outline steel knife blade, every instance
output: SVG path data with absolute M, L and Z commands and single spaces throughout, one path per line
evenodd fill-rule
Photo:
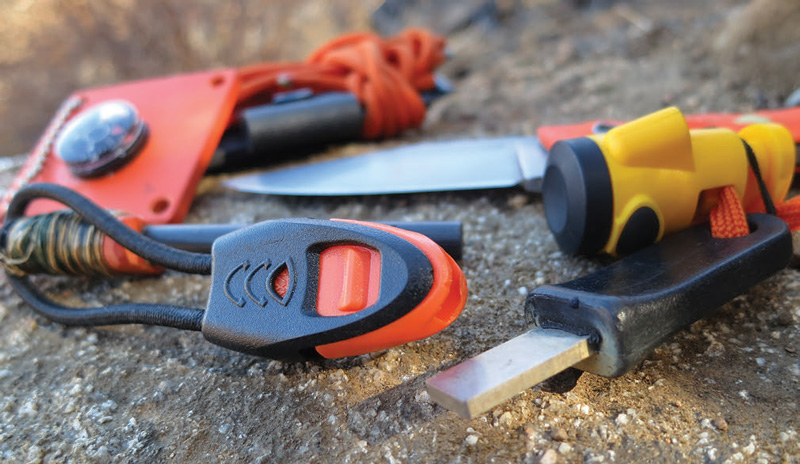
M 605 132 L 623 122 L 614 120 L 595 120 L 576 124 L 544 126 L 538 128 L 536 137 L 508 137 L 420 143 L 348 158 L 274 170 L 230 179 L 224 183 L 234 190 L 268 194 L 316 196 L 387 194 L 511 187 L 519 185 L 531 192 L 540 193 L 548 149 L 558 140 Z M 737 131 L 754 122 L 774 122 L 782 124 L 790 130 L 796 143 L 800 143 L 800 106 L 752 113 L 711 113 L 687 115 L 686 122 L 691 129 L 722 127 Z M 800 168 L 800 149 L 798 149 L 797 163 Z
M 519 136 L 482 139 L 472 139 L 421 143 L 350 157 L 271 170 L 232 178 L 223 182 L 226 186 L 239 191 L 280 195 L 319 196 L 369 195 L 514 187 L 518 185 L 531 192 L 540 192 L 547 152 L 536 137 Z

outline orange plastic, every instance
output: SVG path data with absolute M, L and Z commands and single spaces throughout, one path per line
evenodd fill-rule
M 41 170 L 31 181 L 56 183 L 80 192 L 104 208 L 119 210 L 139 217 L 149 224 L 177 223 L 182 221 L 190 206 L 197 186 L 209 163 L 226 127 L 235 119 L 237 110 L 256 104 L 268 103 L 275 93 L 307 87 L 315 92 L 346 91 L 353 93 L 366 108 L 363 136 L 371 138 L 392 136 L 405 129 L 421 125 L 426 109 L 419 92 L 435 87 L 433 71 L 444 59 L 444 38 L 422 29 L 408 29 L 394 37 L 384 38 L 368 33 L 346 34 L 321 46 L 303 63 L 265 63 L 241 68 L 172 76 L 79 91 L 72 95 L 83 101 L 71 118 L 99 103 L 110 100 L 124 100 L 134 105 L 148 126 L 149 134 L 145 146 L 128 164 L 105 176 L 89 179 L 76 177 L 61 159 L 49 152 Z M 30 216 L 64 208 L 60 204 L 47 200 L 36 200 L 27 211 Z M 26 173 L 35 171 L 38 161 L 32 156 L 14 179 L 13 186 L 28 184 Z M 47 137 L 43 137 L 36 149 L 47 150 Z
M 320 315 L 328 317 L 341 316 L 360 311 L 375 303 L 378 299 L 380 289 L 381 269 L 381 257 L 378 251 L 368 247 L 352 245 L 341 245 L 328 248 L 321 253 L 317 302 L 317 311 Z
M 727 128 L 738 132 L 747 126 L 756 123 L 774 122 L 785 126 L 790 132 L 795 143 L 800 143 L 800 107 L 758 111 L 751 113 L 708 113 L 692 114 L 684 116 L 689 129 L 717 128 Z M 574 124 L 541 126 L 537 131 L 537 135 L 542 146 L 548 150 L 558 141 L 590 135 L 597 124 L 616 125 L 622 124 L 622 121 L 610 120 L 597 120 Z
M 462 311 L 467 299 L 467 282 L 456 262 L 434 242 L 424 235 L 381 224 L 357 221 L 345 220 L 344 221 L 368 226 L 391 233 L 409 241 L 422 251 L 432 264 L 434 281 L 431 290 L 419 305 L 403 317 L 374 331 L 345 340 L 315 347 L 319 354 L 326 358 L 335 358 L 358 355 L 385 349 L 430 336 L 440 331 L 452 323 Z
M 687 124 L 692 128 L 724 127 L 738 132 L 747 126 L 756 123 L 766 123 L 771 122 L 780 124 L 786 127 L 792 135 L 793 140 L 797 143 L 800 142 L 800 107 L 793 107 L 770 110 L 763 110 L 750 113 L 711 113 L 688 115 L 686 116 Z
M 192 202 L 197 185 L 205 171 L 228 123 L 237 99 L 238 83 L 235 69 L 180 75 L 80 91 L 73 95 L 83 99 L 82 107 L 72 117 L 100 102 L 121 99 L 133 103 L 148 126 L 149 136 L 143 149 L 127 164 L 116 171 L 98 178 L 86 179 L 75 176 L 61 159 L 52 154 L 48 156 L 41 171 L 32 181 L 56 183 L 78 191 L 106 209 L 120 210 L 139 217 L 149 224 L 177 223 L 182 221 Z M 63 205 L 47 200 L 36 200 L 26 212 L 31 215 L 63 209 Z

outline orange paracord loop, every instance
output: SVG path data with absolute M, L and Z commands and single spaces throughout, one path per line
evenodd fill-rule
M 716 238 L 731 238 L 743 236 L 749 234 L 749 229 L 743 207 L 734 187 L 732 186 L 726 186 L 721 189 L 718 203 L 711 211 L 709 216 L 711 227 L 712 236 Z
M 344 35 L 325 44 L 315 51 L 302 63 L 268 63 L 239 68 L 240 89 L 239 106 L 243 107 L 253 100 L 263 100 L 275 93 L 294 89 L 309 88 L 316 94 L 334 91 L 346 91 L 354 94 L 367 109 L 363 133 L 364 138 L 390 137 L 403 130 L 421 125 L 427 110 L 418 92 L 435 87 L 433 71 L 444 59 L 444 39 L 425 30 L 419 29 L 407 29 L 395 37 L 385 38 L 369 33 L 356 33 Z
M 747 235 L 749 231 L 742 205 L 732 185 L 722 188 L 718 205 L 710 212 L 710 220 L 712 236 L 716 238 L 731 238 Z M 780 202 L 775 205 L 777 216 L 787 223 L 791 231 L 800 230 L 800 195 L 786 201 Z
M 791 231 L 800 230 L 800 195 L 783 202 L 776 204 L 777 215 L 787 223 Z

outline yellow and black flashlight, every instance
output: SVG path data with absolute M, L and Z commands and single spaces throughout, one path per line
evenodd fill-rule
M 709 211 L 716 205 L 720 188 L 733 186 L 746 212 L 763 210 L 761 192 L 748 160 L 748 146 L 752 151 L 769 194 L 776 200 L 784 200 L 793 178 L 795 162 L 795 147 L 791 134 L 783 126 L 771 123 L 750 125 L 737 133 L 727 129 L 714 128 L 690 130 L 680 110 L 670 107 L 619 126 L 604 134 L 559 141 L 551 149 L 543 181 L 543 199 L 548 224 L 560 248 L 567 253 L 584 254 L 626 254 L 657 241 L 664 236 L 707 219 Z

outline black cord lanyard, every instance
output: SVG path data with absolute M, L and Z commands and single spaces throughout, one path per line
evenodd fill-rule
M 0 231 L 0 242 L 4 247 L 11 224 L 23 217 L 26 208 L 33 200 L 44 198 L 57 201 L 67 206 L 116 242 L 155 265 L 183 272 L 205 275 L 211 274 L 211 254 L 183 251 L 150 239 L 132 230 L 112 215 L 79 194 L 59 185 L 49 184 L 34 184 L 20 190 L 10 203 L 3 227 Z M 14 275 L 6 269 L 7 280 L 20 296 L 38 312 L 50 319 L 66 325 L 91 326 L 136 323 L 165 326 L 189 330 L 200 331 L 205 310 L 162 304 L 129 303 L 99 307 L 86 307 L 78 308 L 61 305 L 49 299 L 33 286 L 27 277 Z

